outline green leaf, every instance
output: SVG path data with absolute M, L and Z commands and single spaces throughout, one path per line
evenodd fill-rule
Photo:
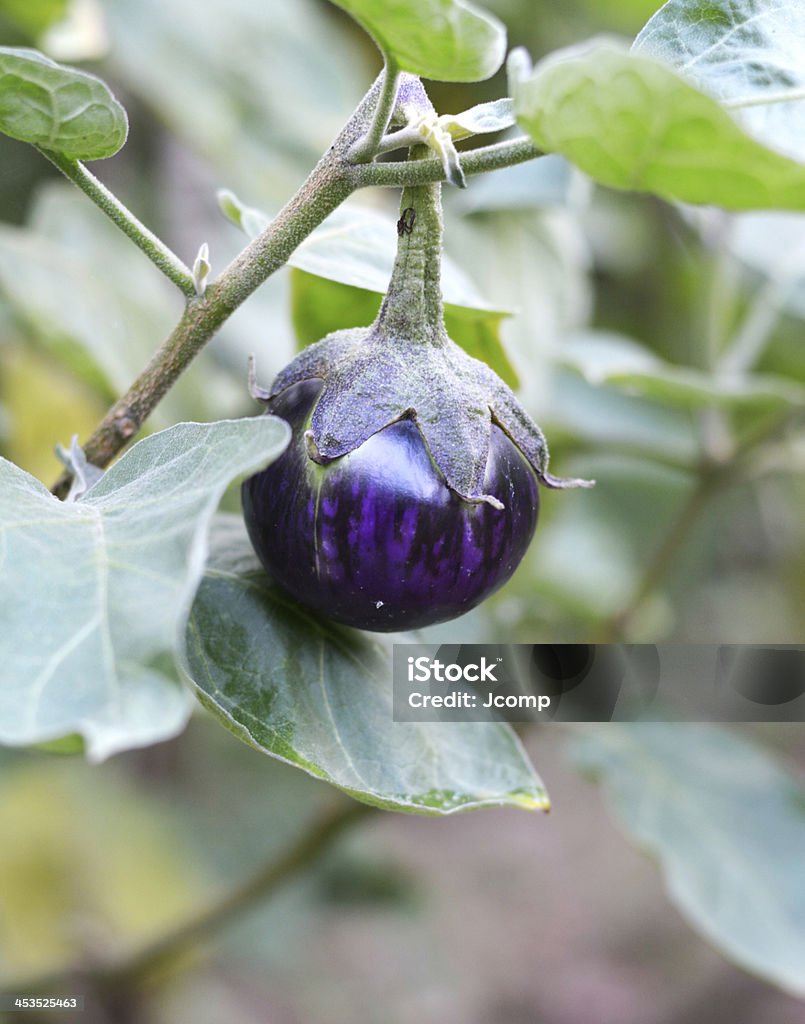
M 659 860 L 670 897 L 695 928 L 735 962 L 796 996 L 805 997 L 805 874 L 802 869 L 802 851 L 805 847 L 805 787 L 758 747 L 724 729 L 700 724 L 660 723 L 625 725 L 610 723 L 592 730 L 573 750 L 581 766 L 600 775 L 619 821 L 633 840 Z
M 76 160 L 93 160 L 111 156 L 123 146 L 127 136 L 128 126 L 125 111 L 102 81 L 93 75 L 57 64 L 35 50 L 0 47 L 0 132 L 17 139 Z
M 42 484 L 6 460 L 0 459 L 0 556 L 3 566 L 0 594 L 0 743 L 25 746 L 77 733 L 84 738 L 90 759 L 100 760 L 118 751 L 168 738 L 182 730 L 189 712 L 188 695 L 177 683 L 173 657 L 184 630 L 187 614 L 205 563 L 207 527 L 224 490 L 233 477 L 277 457 L 288 442 L 288 425 L 270 416 L 208 424 L 181 424 L 136 443 L 78 502 L 61 503 Z
M 294 269 L 291 273 L 291 310 L 294 329 L 300 346 L 311 344 L 334 330 L 356 326 L 367 326 L 372 323 L 380 307 L 381 297 L 377 292 L 346 285 Z M 506 314 L 445 304 L 445 323 L 449 336 L 470 355 L 486 363 L 514 389 L 519 385 L 518 376 L 508 357 L 500 335 L 501 322 Z
M 350 13 L 374 39 L 386 58 L 396 64 L 400 69 L 425 78 L 439 81 L 470 82 L 487 79 L 499 69 L 505 56 L 506 38 L 505 28 L 498 20 L 465 0 L 394 0 L 380 4 L 372 0 L 332 0 L 335 4 Z
M 755 0 L 669 0 L 647 23 L 635 40 L 633 52 L 659 59 L 672 66 L 699 88 L 720 100 L 751 133 L 767 144 L 799 159 L 805 158 L 805 8 L 798 2 L 760 4 Z
M 437 815 L 489 805 L 505 805 L 531 809 L 547 808 L 547 795 L 512 730 L 502 723 L 395 723 L 392 719 L 391 668 L 381 645 L 367 635 L 317 620 L 274 586 L 258 565 L 240 520 L 235 517 L 218 517 L 210 561 L 191 613 L 187 636 L 187 672 L 195 682 L 200 700 L 236 735 L 259 750 L 329 782 L 365 802 L 393 810 Z
M 667 363 L 633 340 L 610 332 L 590 332 L 581 333 L 565 342 L 559 354 L 559 362 L 578 371 L 592 384 L 613 386 L 629 394 L 663 402 L 669 405 L 687 409 L 713 407 L 743 409 L 805 408 L 805 387 L 792 380 L 767 374 L 711 374 L 694 368 L 678 366 Z
M 651 192 L 669 200 L 713 204 L 729 209 L 781 208 L 805 210 L 805 166 L 769 149 L 748 135 L 716 100 L 701 92 L 669 67 L 650 58 L 630 53 L 615 41 L 598 39 L 554 53 L 526 74 L 519 56 L 512 63 L 512 88 L 518 120 L 542 149 L 563 154 L 597 181 L 615 188 Z

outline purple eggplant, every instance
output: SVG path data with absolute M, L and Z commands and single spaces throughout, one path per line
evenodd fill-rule
M 242 493 L 245 520 L 257 554 L 272 577 L 302 604 L 330 619 L 367 630 L 392 631 L 416 628 L 453 618 L 474 607 L 508 580 L 526 552 L 536 527 L 539 501 L 537 475 L 501 428 L 492 426 L 483 490 L 497 498 L 502 508 L 485 501 L 468 503 L 447 486 L 412 419 L 402 419 L 373 434 L 356 449 L 324 466 L 312 461 L 304 439 L 322 383 L 312 380 L 289 386 L 272 401 L 271 412 L 290 422 L 294 432 L 289 448 L 276 462 L 244 483 Z

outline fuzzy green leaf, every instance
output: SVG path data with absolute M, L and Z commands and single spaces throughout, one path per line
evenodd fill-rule
M 83 736 L 90 759 L 99 760 L 121 750 L 166 739 L 181 730 L 189 713 L 188 693 L 179 686 L 173 658 L 183 636 L 187 614 L 204 566 L 207 528 L 224 489 L 234 476 L 270 461 L 286 446 L 289 434 L 287 425 L 271 416 L 206 424 L 181 424 L 137 442 L 79 501 L 61 503 L 38 481 L 8 461 L 0 458 L 0 743 L 25 746 L 75 734 Z
M 125 111 L 105 84 L 93 75 L 57 64 L 35 50 L 0 47 L 0 132 L 17 139 L 76 160 L 92 160 L 111 156 L 123 146 L 127 136 L 128 126 Z
M 799 2 L 768 3 L 763 0 L 669 0 L 649 21 L 634 41 L 633 52 L 664 61 L 703 91 L 717 97 L 752 134 L 769 145 L 799 159 L 805 158 L 805 7 Z
M 512 88 L 518 120 L 542 149 L 563 154 L 597 181 L 615 188 L 654 193 L 666 199 L 711 204 L 734 210 L 766 208 L 805 209 L 805 166 L 752 139 L 715 98 L 704 94 L 667 65 L 628 51 L 616 41 L 598 39 L 554 53 L 527 72 L 517 50 L 512 65 Z
M 350 13 L 374 39 L 384 56 L 403 70 L 422 77 L 439 81 L 470 82 L 487 79 L 499 69 L 505 55 L 506 37 L 505 29 L 497 19 L 464 0 L 394 0 L 380 4 L 372 0 L 332 0 L 335 4 Z
M 459 810 L 498 804 L 536 810 L 548 807 L 546 793 L 512 730 L 503 723 L 395 723 L 392 719 L 391 669 L 384 648 L 364 634 L 317 620 L 274 586 L 259 566 L 238 517 L 218 517 L 209 565 L 193 606 L 188 627 L 186 670 L 195 683 L 201 700 L 234 734 L 264 753 L 291 764 L 334 785 L 362 801 L 388 809 L 423 814 L 446 814 Z

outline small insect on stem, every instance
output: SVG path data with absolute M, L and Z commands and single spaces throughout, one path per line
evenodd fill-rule
M 416 214 L 414 208 L 410 207 L 403 211 L 400 218 L 397 223 L 397 230 L 398 236 L 409 235 L 412 233 L 415 224 Z

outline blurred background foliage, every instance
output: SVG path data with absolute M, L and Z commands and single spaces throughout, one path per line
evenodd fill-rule
M 515 578 L 498 596 L 465 618 L 432 631 L 433 639 L 579 643 L 624 637 L 638 641 L 801 643 L 805 588 L 805 437 L 801 431 L 805 377 L 805 218 L 789 214 L 726 216 L 593 187 L 559 159 L 551 158 L 482 178 L 445 195 L 446 248 L 493 309 L 515 311 L 499 328 L 525 404 L 547 432 L 557 473 L 597 477 L 595 491 L 545 495 L 536 540 Z M 179 965 L 173 982 L 128 1002 L 129 1020 L 320 1022 L 575 1023 L 596 1006 L 596 1024 L 719 1021 L 794 1021 L 802 1008 L 723 963 L 670 910 L 648 865 L 618 840 L 590 788 L 568 773 L 552 729 L 532 743 L 558 812 L 545 821 L 501 811 L 441 822 L 382 819 L 345 842 L 312 876 L 232 931 L 211 963 Z M 31 46 L 102 73 L 129 110 L 132 133 L 121 154 L 92 168 L 188 262 L 207 240 L 215 274 L 240 250 L 243 236 L 219 214 L 216 189 L 230 188 L 245 202 L 273 214 L 295 189 L 380 69 L 373 46 L 343 13 L 322 0 L 173 0 L 0 0 L 0 43 Z M 3 981 L 137 944 L 173 922 L 203 893 L 231 881 L 298 832 L 328 797 L 324 787 L 237 744 L 218 727 L 199 719 L 181 739 L 98 769 L 36 753 L 1 755 L 0 820 L 6 841 L 0 854 L 0 971 Z M 181 302 L 155 269 L 32 149 L 0 136 L 0 452 L 48 483 L 59 471 L 52 447 L 84 435 L 170 330 Z M 161 406 L 151 425 L 254 413 L 245 388 L 245 356 L 255 351 L 264 382 L 314 333 L 342 325 L 346 294 L 331 282 L 284 270 L 271 279 L 230 321 Z M 486 0 L 509 29 L 510 45 L 525 45 L 535 57 L 603 30 L 633 36 L 656 8 L 655 0 L 576 0 L 560 5 Z M 506 93 L 503 73 L 482 84 L 428 86 L 439 112 L 457 111 Z M 777 726 L 764 739 L 802 759 L 800 733 Z M 357 200 L 391 216 L 398 196 L 377 190 Z M 739 381 L 723 372 L 728 351 L 739 361 Z

